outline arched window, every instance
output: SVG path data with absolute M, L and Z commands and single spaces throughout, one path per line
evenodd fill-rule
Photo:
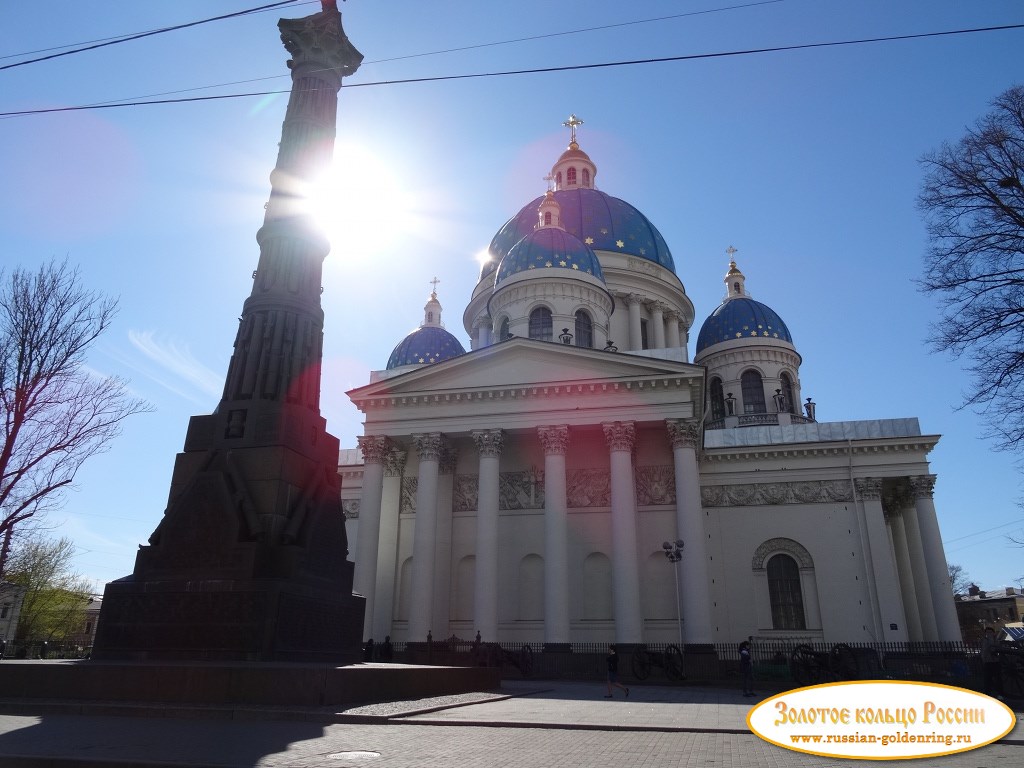
M 571 167 L 567 169 L 566 175 L 567 185 L 575 185 L 577 182 L 577 171 L 575 167 Z
M 545 226 L 550 226 L 552 223 L 552 215 L 550 211 L 545 211 L 543 217 Z
M 760 373 L 755 370 L 747 370 L 741 376 L 741 382 L 743 405 L 743 409 L 745 414 L 758 413 L 765 413 L 766 409 L 764 395 L 764 390 Z
M 780 377 L 782 393 L 785 398 L 785 410 L 791 413 L 795 412 L 794 407 L 796 403 L 795 394 L 792 380 L 788 374 L 784 372 Z
M 725 415 L 725 406 L 723 388 L 721 380 L 717 378 L 713 378 L 710 383 L 709 387 L 711 415 L 712 419 L 722 419 Z
M 781 553 L 772 556 L 767 563 L 767 576 L 773 629 L 804 630 L 806 626 L 799 568 L 793 557 Z
M 548 341 L 552 341 L 552 315 L 550 309 L 543 307 L 538 307 L 531 311 L 529 318 L 529 338 Z
M 589 169 L 584 168 L 582 171 L 582 186 L 589 188 L 591 184 L 591 179 Z
M 509 318 L 506 317 L 502 319 L 499 329 L 498 339 L 499 341 L 507 339 L 510 335 L 509 328 Z
M 556 188 L 561 188 L 562 186 L 562 173 L 559 171 L 556 176 Z
M 591 317 L 587 312 L 581 309 L 576 311 L 575 316 L 575 344 L 580 347 L 593 348 L 593 326 Z

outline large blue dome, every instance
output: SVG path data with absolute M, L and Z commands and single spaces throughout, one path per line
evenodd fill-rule
M 675 272 L 674 262 L 666 242 L 654 225 L 632 205 L 598 190 L 590 188 L 571 188 L 554 191 L 554 198 L 560 207 L 560 221 L 565 230 L 593 249 L 622 253 L 651 261 Z M 489 250 L 492 259 L 482 267 L 481 278 L 493 272 L 513 247 L 534 230 L 537 220 L 537 209 L 544 199 L 542 195 L 526 205 L 500 229 L 491 242 Z
M 460 342 L 453 335 L 443 328 L 435 326 L 423 326 L 411 332 L 395 347 L 390 356 L 386 368 L 389 370 L 407 365 L 437 363 L 464 354 L 465 350 Z
M 532 272 L 539 275 L 549 270 L 560 270 L 591 275 L 604 282 L 604 277 L 598 258 L 591 248 L 572 235 L 559 228 L 547 227 L 532 231 L 512 246 L 499 264 L 495 278 L 495 288 L 506 278 L 525 272 Z
M 710 346 L 727 341 L 741 339 L 768 338 L 792 343 L 792 338 L 788 328 L 776 312 L 769 307 L 746 296 L 728 298 L 709 316 L 702 326 L 697 339 L 696 352 L 698 354 Z

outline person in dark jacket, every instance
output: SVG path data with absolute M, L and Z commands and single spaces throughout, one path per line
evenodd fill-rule
M 748 697 L 756 695 L 753 689 L 753 668 L 751 654 L 750 643 L 745 640 L 740 643 L 738 649 L 740 660 L 740 670 L 742 678 L 743 690 L 743 695 Z
M 607 691 L 605 698 L 613 698 L 613 686 L 622 689 L 625 693 L 625 697 L 629 697 L 629 688 L 618 682 L 618 657 L 616 644 L 609 645 L 609 654 L 606 658 L 607 674 Z

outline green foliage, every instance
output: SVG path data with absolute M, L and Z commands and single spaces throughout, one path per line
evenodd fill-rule
M 71 570 L 71 561 L 74 554 L 74 545 L 68 538 L 54 540 L 37 537 L 20 539 L 9 560 L 6 579 L 27 588 L 22 606 L 16 640 L 30 642 L 63 640 L 81 632 L 91 591 L 91 583 Z

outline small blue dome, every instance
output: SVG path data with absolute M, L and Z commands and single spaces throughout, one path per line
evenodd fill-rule
M 423 326 L 409 333 L 394 349 L 385 368 L 389 370 L 407 365 L 432 364 L 465 354 L 465 350 L 459 340 L 445 329 L 435 326 Z
M 789 330 L 777 313 L 769 307 L 746 296 L 738 296 L 726 300 L 709 316 L 702 326 L 697 339 L 696 352 L 698 354 L 707 348 L 719 343 L 745 338 L 773 339 L 793 343 Z
M 674 272 L 674 263 L 668 247 L 662 235 L 646 217 L 630 204 L 593 188 L 574 188 L 554 191 L 554 198 L 560 207 L 560 220 L 565 230 L 593 249 L 627 254 L 656 263 Z M 535 229 L 538 207 L 544 199 L 542 195 L 525 206 L 501 228 L 492 240 L 489 249 L 492 259 L 482 267 L 481 278 L 492 272 L 515 245 Z
M 591 248 L 572 235 L 557 227 L 545 227 L 534 231 L 524 237 L 513 246 L 499 264 L 495 280 L 496 287 L 505 279 L 524 272 L 533 272 L 539 276 L 552 269 L 592 275 L 604 283 L 604 277 L 598 258 Z

